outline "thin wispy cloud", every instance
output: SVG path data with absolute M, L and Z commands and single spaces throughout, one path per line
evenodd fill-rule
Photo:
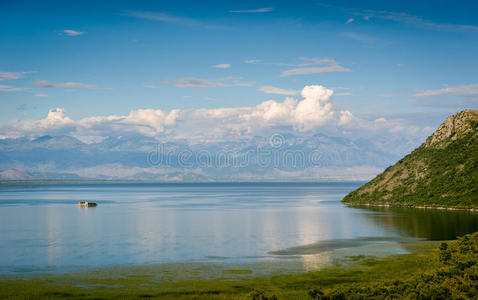
M 29 90 L 29 88 L 16 87 L 8 85 L 0 85 L 0 92 L 17 92 L 22 91 Z
M 290 90 L 282 89 L 277 87 L 271 86 L 262 86 L 259 90 L 265 93 L 270 94 L 289 95 L 291 96 L 300 94 L 299 93 L 299 91 L 295 90 Z
M 283 77 L 294 75 L 316 74 L 320 73 L 331 72 L 350 72 L 351 70 L 347 68 L 343 67 L 339 65 L 334 65 L 332 66 L 320 67 L 316 67 L 298 68 L 289 70 L 282 72 L 280 76 Z
M 444 88 L 440 89 L 432 90 L 428 90 L 418 93 L 417 93 L 413 96 L 417 97 L 424 97 L 439 96 L 448 95 L 465 96 L 469 96 L 478 95 L 478 84 L 474 84 L 470 85 L 463 85 Z
M 251 59 L 247 60 L 245 60 L 244 63 L 249 64 L 254 64 L 260 62 L 259 60 Z
M 350 96 L 353 94 L 349 92 L 344 92 L 342 93 L 336 93 L 333 95 L 338 96 Z
M 48 97 L 48 94 L 36 94 L 33 96 L 38 97 Z
M 258 60 L 253 60 L 245 61 L 245 63 L 250 63 L 268 65 L 278 66 L 299 67 L 318 65 L 332 65 L 339 64 L 334 59 L 330 58 L 316 58 L 300 57 L 297 59 L 301 62 L 294 63 L 274 62 L 262 62 Z
M 69 36 L 77 36 L 82 35 L 85 33 L 83 32 L 73 30 L 67 29 L 68 30 L 63 30 L 63 33 Z
M 18 79 L 23 77 L 23 74 L 35 73 L 31 71 L 27 72 L 12 72 L 0 71 L 0 81 L 7 80 L 13 80 Z
M 201 88 L 214 87 L 237 86 L 252 86 L 255 82 L 243 82 L 233 77 L 225 77 L 219 78 L 205 79 L 190 77 L 183 78 L 166 80 L 162 83 L 167 84 L 171 84 L 181 88 Z
M 447 23 L 443 23 L 430 20 L 414 15 L 403 12 L 399 12 L 383 10 L 371 10 L 357 10 L 353 11 L 353 15 L 354 14 L 362 16 L 364 20 L 368 20 L 372 17 L 387 20 L 398 22 L 411 25 L 422 28 L 441 31 L 441 30 L 450 31 L 471 31 L 478 32 L 478 26 L 472 25 L 461 24 Z
M 283 77 L 294 75 L 314 74 L 328 72 L 350 72 L 351 70 L 342 66 L 338 64 L 338 62 L 333 59 L 329 58 L 305 58 L 303 57 L 299 59 L 304 62 L 297 64 L 291 64 L 291 66 L 296 66 L 299 68 L 294 68 L 289 70 L 283 71 L 280 76 Z
M 81 83 L 73 82 L 52 82 L 45 80 L 38 80 L 33 82 L 33 84 L 40 87 L 51 88 L 65 88 L 69 89 L 73 88 L 77 89 L 98 90 L 109 90 L 112 88 L 103 88 L 97 87 L 94 85 L 90 85 Z
M 146 88 L 150 89 L 154 89 L 158 88 L 158 86 L 151 84 L 144 84 L 143 86 Z
M 364 34 L 352 32 L 341 32 L 343 33 L 339 33 L 338 36 L 350 39 L 361 42 L 366 43 L 371 43 L 376 41 L 376 39 L 374 37 Z
M 271 7 L 264 7 L 262 8 L 253 9 L 239 10 L 231 10 L 228 12 L 233 13 L 263 13 L 272 12 L 273 10 L 273 8 Z
M 346 22 L 346 24 L 349 24 L 355 21 L 354 18 L 349 18 Z
M 469 31 L 478 32 L 478 26 L 472 25 L 442 22 L 430 20 L 423 17 L 411 14 L 405 12 L 401 12 L 386 10 L 362 9 L 347 7 L 325 3 L 316 3 L 316 5 L 343 10 L 355 16 L 361 16 L 363 20 L 367 21 L 374 18 L 393 21 L 411 25 L 420 28 L 441 31 L 441 30 L 448 31 Z
M 226 27 L 207 24 L 201 22 L 191 18 L 176 16 L 161 12 L 136 11 L 129 11 L 125 15 L 135 18 L 143 19 L 161 22 L 181 25 L 195 27 L 199 27 L 211 29 L 218 29 Z
M 225 64 L 226 63 L 222 64 L 219 64 L 211 66 L 211 67 L 215 68 L 224 69 L 230 68 L 232 66 L 229 64 Z

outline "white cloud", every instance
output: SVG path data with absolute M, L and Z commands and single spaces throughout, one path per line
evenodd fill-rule
M 153 89 L 158 88 L 158 86 L 150 84 L 144 84 L 143 86 L 146 88 Z
M 340 112 L 339 125 L 345 125 L 350 123 L 353 121 L 357 120 L 358 119 L 354 116 L 352 114 L 350 111 L 346 110 L 347 111 L 342 111 Z
M 280 76 L 283 77 L 294 75 L 298 75 L 313 74 L 328 72 L 350 72 L 351 70 L 347 68 L 343 67 L 339 65 L 331 65 L 333 66 L 317 67 L 310 67 L 298 68 L 287 70 L 282 72 Z
M 229 64 L 218 64 L 216 65 L 210 66 L 214 68 L 225 69 L 229 68 L 232 66 Z
M 419 16 L 408 14 L 409 13 L 391 11 L 379 10 L 358 10 L 354 14 L 363 16 L 363 20 L 368 20 L 372 17 L 408 24 L 421 28 L 434 30 L 441 31 L 443 30 L 448 31 L 467 31 L 478 32 L 478 26 L 472 25 L 437 22 L 425 19 Z
M 21 78 L 22 72 L 6 72 L 0 71 L 0 81 L 5 80 L 12 80 L 16 79 Z
M 251 59 L 249 60 L 245 60 L 244 63 L 249 64 L 254 64 L 258 62 L 259 62 L 259 60 Z
M 93 85 L 84 84 L 80 83 L 72 82 L 66 82 L 58 83 L 52 82 L 45 80 L 38 80 L 33 82 L 33 84 L 40 87 L 51 88 L 75 88 L 79 89 L 98 90 L 108 90 L 112 88 L 100 88 Z
M 22 91 L 29 90 L 29 88 L 26 88 L 16 87 L 8 85 L 0 85 L 0 92 L 17 92 Z
M 274 100 L 268 100 L 254 107 L 230 108 L 206 109 L 197 110 L 194 115 L 198 118 L 215 119 L 225 119 L 221 122 L 223 127 L 237 133 L 246 132 L 251 132 L 259 128 L 274 126 L 281 126 L 288 125 L 299 131 L 304 131 L 312 129 L 322 124 L 329 119 L 333 117 L 332 104 L 330 98 L 334 91 L 319 85 L 314 86 L 305 86 L 301 93 L 303 100 L 296 100 L 291 98 L 287 98 L 282 102 L 278 102 Z
M 266 7 L 262 8 L 255 9 L 243 10 L 231 10 L 228 12 L 233 13 L 264 13 L 273 11 L 273 8 L 271 7 Z
M 332 100 L 333 90 L 320 85 L 312 85 L 303 87 L 298 100 L 288 96 L 282 101 L 268 100 L 254 106 L 190 110 L 184 111 L 177 110 L 165 111 L 157 109 L 142 109 L 134 110 L 126 115 L 93 116 L 77 120 L 70 118 L 71 114 L 60 108 L 51 110 L 45 119 L 22 121 L 0 128 L 0 137 L 34 137 L 44 135 L 71 135 L 86 141 L 100 140 L 109 136 L 139 135 L 159 138 L 163 141 L 181 139 L 192 143 L 212 141 L 225 141 L 269 135 L 273 133 L 285 133 L 292 132 L 303 136 L 318 133 L 323 133 L 331 136 L 368 137 L 379 136 L 383 139 L 391 134 L 407 136 L 423 136 L 423 132 L 395 121 L 390 121 L 379 116 L 375 116 L 365 119 L 354 115 L 351 111 L 342 109 L 334 104 Z M 281 92 L 285 91 L 271 86 L 261 88 L 267 91 Z
M 349 92 L 344 92 L 342 93 L 336 93 L 335 96 L 350 96 L 353 94 Z
M 287 90 L 271 86 L 262 86 L 259 90 L 265 93 L 270 94 L 291 95 L 290 96 L 299 94 L 299 91 L 295 90 Z
M 293 69 L 287 70 L 282 72 L 280 76 L 283 77 L 294 75 L 314 74 L 326 72 L 349 72 L 352 70 L 339 65 L 338 62 L 333 59 L 329 58 L 314 58 L 300 57 L 299 59 L 303 63 L 295 64 L 275 64 L 278 65 L 292 66 L 299 67 Z
M 346 24 L 350 24 L 350 23 L 354 22 L 354 18 L 349 18 L 346 22 Z
M 478 95 L 478 84 L 474 84 L 470 85 L 463 85 L 450 87 L 434 90 L 428 90 L 418 93 L 415 94 L 415 97 L 426 97 L 435 96 L 450 95 L 465 96 Z
M 361 42 L 366 43 L 371 43 L 376 41 L 377 40 L 373 37 L 365 34 L 352 32 L 344 32 L 337 34 L 341 37 L 349 38 L 350 39 Z
M 225 27 L 206 24 L 193 19 L 184 17 L 174 16 L 161 12 L 136 11 L 131 11 L 127 13 L 128 16 L 136 18 L 149 20 L 168 23 L 194 27 L 201 27 L 209 29 L 220 29 Z
M 48 97 L 48 95 L 46 94 L 35 94 L 35 97 Z
M 129 134 L 138 134 L 147 136 L 156 137 L 169 132 L 175 127 L 180 115 L 180 110 L 173 110 L 168 113 L 162 110 L 146 109 L 133 110 L 126 116 L 115 116 L 117 115 L 89 117 L 76 121 L 67 116 L 66 111 L 60 107 L 49 111 L 47 118 L 39 120 L 22 121 L 10 126 L 6 126 L 1 128 L 9 133 L 8 135 L 13 137 L 22 136 L 39 136 L 47 134 L 55 134 L 59 135 L 66 134 L 89 137 L 108 136 L 115 136 Z
M 227 77 L 207 79 L 203 79 L 191 77 L 184 77 L 186 78 L 164 80 L 163 84 L 171 84 L 181 88 L 200 88 L 213 87 L 236 86 L 252 86 L 255 82 L 242 82 L 237 79 L 233 77 Z
M 82 35 L 85 33 L 83 32 L 73 30 L 67 29 L 68 30 L 63 30 L 64 33 L 69 36 L 77 36 Z

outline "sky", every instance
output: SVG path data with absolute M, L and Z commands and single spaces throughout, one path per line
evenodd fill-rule
M 425 137 L 447 116 L 462 109 L 478 109 L 478 5 L 476 1 L 266 1 L 4 1 L 0 2 L 0 138 L 69 134 L 87 142 L 94 142 L 113 135 L 136 134 L 159 138 L 196 138 L 220 140 L 236 136 L 255 135 L 268 128 L 307 134 L 322 132 L 330 134 L 375 137 L 377 133 Z

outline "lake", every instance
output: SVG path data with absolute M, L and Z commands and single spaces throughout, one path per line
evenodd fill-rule
M 59 272 L 91 267 L 136 265 L 158 263 L 191 262 L 253 262 L 289 258 L 295 259 L 324 252 L 376 244 L 396 244 L 417 239 L 444 240 L 478 230 L 478 215 L 471 212 L 421 209 L 355 208 L 343 205 L 339 202 L 347 193 L 359 187 L 362 183 L 183 183 L 179 184 L 145 183 L 96 183 L 92 184 L 43 184 L 23 186 L 0 186 L 0 273 Z M 98 207 L 84 208 L 76 206 L 79 201 L 98 202 Z

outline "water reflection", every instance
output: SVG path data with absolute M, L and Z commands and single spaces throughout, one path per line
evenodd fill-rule
M 478 230 L 477 215 L 469 212 L 378 208 L 367 209 L 344 207 L 339 201 L 345 194 L 361 185 L 354 183 L 307 184 L 240 184 L 139 184 L 53 185 L 39 186 L 34 189 L 22 188 L 0 190 L 0 272 L 21 272 L 51 269 L 62 271 L 85 267 L 191 261 L 214 261 L 243 262 L 275 258 L 280 251 L 295 249 L 294 253 L 281 253 L 293 257 L 301 256 L 304 268 L 315 268 L 331 262 L 331 253 L 338 249 L 351 248 L 380 243 L 399 243 L 407 238 L 446 239 Z M 86 200 L 99 203 L 98 207 L 85 209 L 77 207 L 77 202 Z
M 370 207 L 365 208 L 348 208 L 351 209 L 358 209 L 367 212 L 369 211 L 376 212 L 375 214 L 362 214 L 363 217 L 373 222 L 378 226 L 384 228 L 394 231 L 403 236 L 409 236 L 428 239 L 429 240 L 449 240 L 478 230 L 478 213 L 469 211 L 410 208 L 371 207 Z

